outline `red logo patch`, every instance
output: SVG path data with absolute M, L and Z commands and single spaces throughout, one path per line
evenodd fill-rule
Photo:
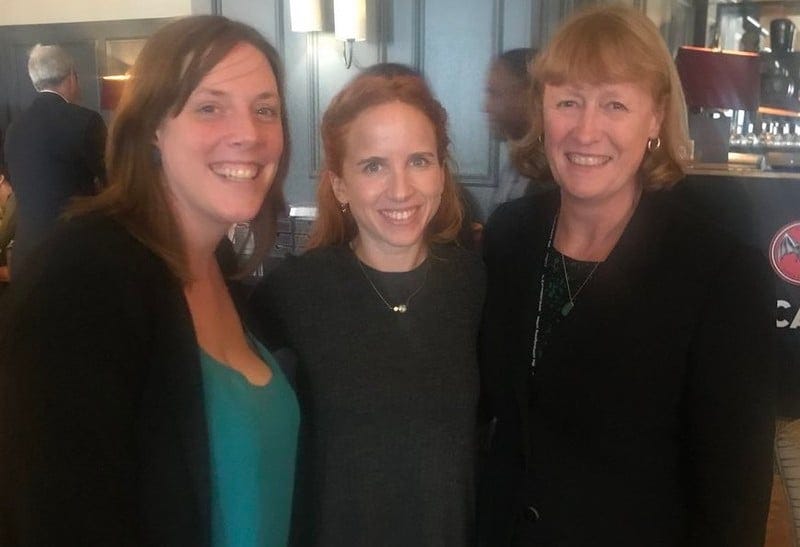
M 771 264 L 777 275 L 785 281 L 794 285 L 800 285 L 800 221 L 795 221 L 778 230 L 771 242 L 769 255 Z

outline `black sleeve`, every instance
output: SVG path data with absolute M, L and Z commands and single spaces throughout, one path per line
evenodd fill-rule
M 134 291 L 136 273 L 103 266 L 102 262 L 79 254 L 87 250 L 76 244 L 67 250 L 53 249 L 45 270 L 29 271 L 30 277 L 14 284 L 4 297 L 0 333 L 0 543 L 18 546 L 118 546 L 139 545 L 139 507 L 136 417 L 149 353 L 144 291 Z
M 774 317 L 770 303 L 774 301 L 770 273 L 763 257 L 750 249 L 742 249 L 727 260 L 718 274 L 690 349 L 690 372 L 685 403 L 687 461 L 689 474 L 687 484 L 691 493 L 689 513 L 692 520 L 690 546 L 760 547 L 763 543 L 771 490 L 774 417 L 772 379 Z
M 107 135 L 107 128 L 101 116 L 95 112 L 91 113 L 84 137 L 84 156 L 85 162 L 88 168 L 94 175 L 98 184 L 98 189 L 102 189 L 106 183 L 105 154 L 105 150 Z
M 503 248 L 500 235 L 503 231 L 502 220 L 506 204 L 501 204 L 489 219 L 483 231 L 482 253 L 485 265 L 486 289 L 483 312 L 478 344 L 481 384 L 481 395 L 479 405 L 479 415 L 482 421 L 488 421 L 497 416 L 496 402 L 504 396 L 501 387 L 503 383 L 502 358 L 498 350 L 504 346 L 502 327 L 506 318 L 501 310 L 504 299 L 503 290 L 504 282 L 501 270 L 501 258 L 497 255 Z
M 271 351 L 287 347 L 288 341 L 285 329 L 284 317 L 285 313 L 282 309 L 284 292 L 282 288 L 283 269 L 284 263 L 276 269 L 267 274 L 258 284 L 250 295 L 247 312 L 257 330 L 257 335 Z
M 295 350 L 291 345 L 286 329 L 288 298 L 285 298 L 288 287 L 294 284 L 290 281 L 286 284 L 294 276 L 285 274 L 288 265 L 284 262 L 264 277 L 250 294 L 246 308 L 246 314 L 255 331 L 256 335 L 270 351 L 293 388 L 297 391 L 297 372 L 299 365 L 299 358 Z M 294 259 L 290 257 L 283 261 Z
M 527 438 L 523 433 L 512 383 L 513 373 L 510 364 L 508 333 L 504 328 L 515 319 L 508 311 L 508 261 L 513 259 L 509 237 L 510 227 L 507 221 L 506 204 L 501 204 L 489 220 L 484 231 L 483 254 L 486 267 L 487 287 L 479 338 L 479 357 L 481 388 L 479 406 L 481 450 L 479 454 L 477 515 L 479 544 L 488 546 L 507 545 L 517 511 L 515 495 L 523 478 L 523 444 Z

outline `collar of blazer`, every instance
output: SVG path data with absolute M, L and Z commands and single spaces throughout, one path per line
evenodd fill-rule
M 617 243 L 607 258 L 598 268 L 592 281 L 581 294 L 581 303 L 551 331 L 546 354 L 537 363 L 537 373 L 541 373 L 553 362 L 557 362 L 562 352 L 569 347 L 569 331 L 585 321 L 594 321 L 595 316 L 602 316 L 605 307 L 629 294 L 633 283 L 645 274 L 653 253 L 648 251 L 651 247 L 658 248 L 667 225 L 664 213 L 662 192 L 645 192 L 642 196 L 635 211 Z M 512 252 L 517 259 L 520 300 L 520 309 L 525 311 L 516 318 L 522 323 L 520 332 L 529 346 L 526 354 L 530 354 L 536 319 L 537 300 L 539 293 L 543 259 L 552 222 L 560 204 L 560 199 L 557 191 L 539 198 L 524 214 L 517 217 L 522 227 L 516 234 L 525 234 L 514 242 Z M 515 371 L 514 389 L 522 420 L 525 424 L 528 419 L 530 362 L 526 362 Z
M 46 90 L 42 90 L 38 93 L 42 94 L 42 96 L 53 95 L 60 97 L 64 102 L 69 103 L 70 103 L 70 101 L 66 99 L 63 95 L 54 90 L 44 89 Z

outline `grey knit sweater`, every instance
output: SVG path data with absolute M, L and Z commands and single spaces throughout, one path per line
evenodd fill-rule
M 252 299 L 257 314 L 274 340 L 285 343 L 298 353 L 297 387 L 302 417 L 293 536 L 293 546 L 342 547 L 463 547 L 474 543 L 475 428 L 479 386 L 476 341 L 485 288 L 485 272 L 479 258 L 457 247 L 435 246 L 426 262 L 412 272 L 389 274 L 361 268 L 351 250 L 343 246 L 314 250 L 300 257 L 290 257 L 257 288 Z M 405 315 L 389 310 L 365 277 L 365 272 L 390 304 L 405 302 L 408 295 L 422 287 L 410 301 Z

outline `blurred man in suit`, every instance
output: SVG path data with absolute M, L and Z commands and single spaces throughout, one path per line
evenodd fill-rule
M 80 88 L 74 62 L 71 56 L 59 46 L 45 46 L 38 44 L 30 52 L 28 64 L 29 75 L 38 95 L 31 105 L 13 121 L 7 132 L 5 140 L 5 157 L 17 200 L 18 220 L 14 248 L 13 274 L 19 272 L 28 256 L 38 243 L 48 235 L 70 198 L 94 194 L 104 181 L 104 151 L 107 127 L 98 113 L 75 104 L 80 98 Z
M 495 137 L 508 143 L 522 139 L 527 133 L 530 127 L 530 119 L 528 95 L 530 80 L 528 73 L 528 66 L 537 52 L 529 48 L 507 50 L 494 59 L 490 66 L 487 78 L 484 105 L 484 111 L 488 115 L 490 127 Z M 536 191 L 539 185 L 517 172 L 509 158 L 505 157 L 502 161 L 499 175 L 489 208 L 489 214 L 501 203 L 518 198 L 531 191 Z

